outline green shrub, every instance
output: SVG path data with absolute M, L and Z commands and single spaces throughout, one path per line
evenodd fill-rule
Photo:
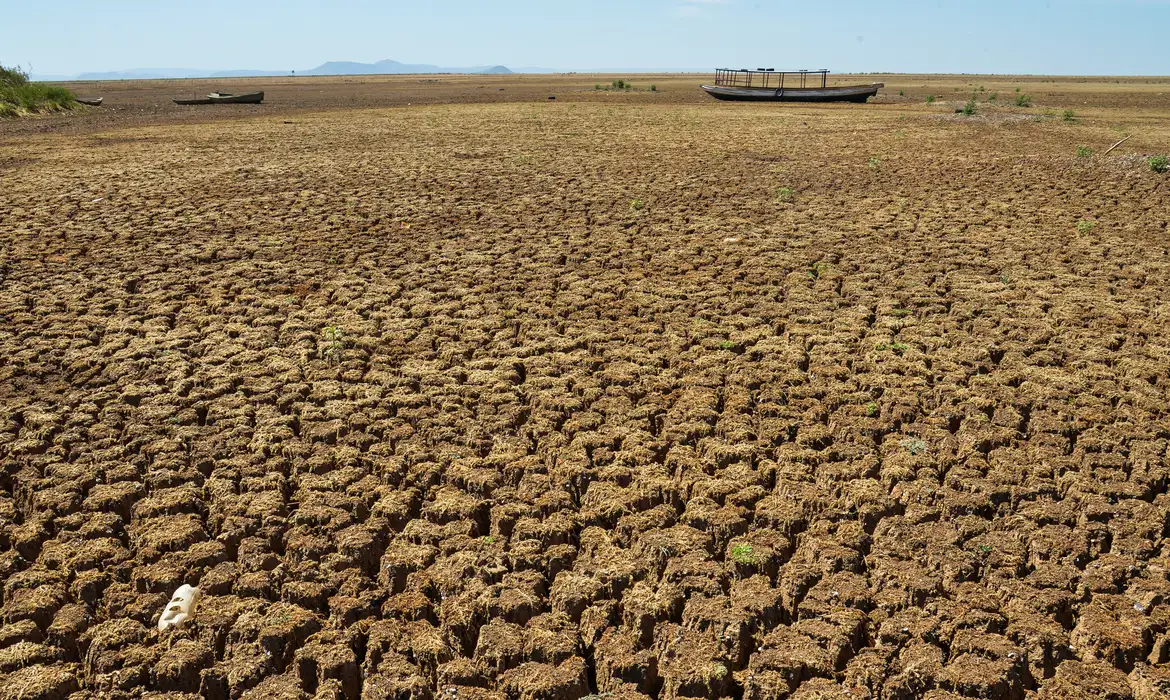
M 1015 97 L 1014 104 L 1019 107 L 1031 107 L 1031 99 L 1029 95 L 1024 94 L 1020 94 Z M 1018 87 L 1017 90 L 1018 93 Z
M 1158 155 L 1147 158 L 1147 165 L 1154 173 L 1164 173 L 1170 170 L 1170 157 L 1163 155 Z
M 1087 234 L 1091 232 L 1095 226 L 1095 222 L 1084 220 L 1077 222 L 1076 227 L 1077 231 L 1082 234 Z
M 998 96 L 998 92 L 992 92 L 988 97 L 988 102 L 994 102 L 997 100 Z
M 655 84 L 651 84 L 649 88 L 651 92 L 657 92 L 657 88 Z
M 1074 110 L 1069 109 L 1065 109 L 1062 114 L 1062 121 L 1069 122 L 1074 122 L 1076 119 Z
M 794 201 L 795 195 L 793 189 L 788 187 L 781 187 L 776 190 L 775 195 L 777 200 L 782 202 L 789 203 Z
M 18 68 L 8 68 L 0 65 L 0 86 L 7 86 L 18 87 L 26 85 L 29 83 L 28 75 L 22 70 Z
M 1087 158 L 1092 155 L 1092 151 L 1089 147 L 1083 146 L 1077 146 L 1076 153 L 1077 157 L 1083 158 Z
M 631 202 L 630 208 L 635 211 L 639 211 L 645 208 L 645 201 L 638 199 L 636 199 Z
M 14 116 L 21 111 L 30 112 L 57 111 L 71 109 L 76 106 L 75 95 L 64 87 L 29 82 L 27 75 L 19 69 L 0 66 L 0 116 Z
M 962 109 L 962 113 L 967 116 L 972 116 L 976 114 L 977 110 L 976 100 L 974 94 L 973 94 L 971 98 L 965 105 Z
M 904 96 L 904 90 L 900 90 L 899 92 L 899 96 Z
M 927 104 L 932 104 L 936 101 L 936 96 L 932 94 L 926 96 L 926 100 L 925 100 Z

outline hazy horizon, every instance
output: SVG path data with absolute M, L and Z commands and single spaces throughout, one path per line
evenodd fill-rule
M 171 6 L 132 0 L 106 5 L 67 0 L 52 5 L 27 3 L 8 9 L 10 31 L 0 52 L 0 63 L 20 66 L 34 74 L 66 76 L 186 66 L 192 71 L 304 71 L 332 61 L 371 63 L 386 59 L 411 64 L 464 67 L 502 65 L 518 71 L 538 68 L 553 72 L 709 72 L 716 67 L 828 68 L 837 73 L 878 73 L 1153 76 L 1170 75 L 1170 52 L 1160 51 L 1170 19 L 1170 0 L 1065 0 L 1010 2 L 994 0 L 976 5 L 952 0 L 905 0 L 882 5 L 848 0 L 813 5 L 744 0 L 651 0 L 635 3 L 600 0 L 587 4 L 559 5 L 528 0 L 489 3 L 449 0 L 426 3 L 300 0 L 244 3 L 208 0 L 195 6 Z M 52 26 L 53 42 L 45 42 L 43 28 Z

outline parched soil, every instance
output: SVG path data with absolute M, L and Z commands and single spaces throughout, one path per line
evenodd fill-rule
M 326 109 L 309 104 L 275 113 L 43 122 L 0 131 L 0 698 L 315 698 L 432 700 L 1006 698 L 1151 700 L 1170 693 L 1170 177 L 1145 169 L 1141 157 L 1170 150 L 1170 127 L 1152 86 L 1135 99 L 1100 85 L 1077 88 L 1093 103 L 1069 123 L 1035 109 L 981 107 L 976 119 L 937 119 L 948 108 L 894 94 L 871 106 L 746 105 L 587 90 L 525 101 Z M 161 635 L 154 627 L 172 591 L 187 582 L 205 594 L 191 626 Z M 1134 137 L 1107 157 L 1099 154 L 1127 132 Z

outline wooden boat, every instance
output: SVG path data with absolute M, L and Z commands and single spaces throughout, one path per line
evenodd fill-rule
M 172 100 L 175 104 L 182 105 L 236 104 L 258 104 L 262 102 L 264 96 L 264 92 L 251 93 L 238 95 L 227 93 L 212 92 L 204 97 L 184 99 L 176 98 Z
M 744 101 L 840 102 L 864 103 L 882 87 L 884 83 L 873 83 L 869 85 L 837 86 L 827 86 L 828 70 L 776 71 L 772 69 L 747 70 L 717 69 L 715 84 L 700 86 L 711 96 L 721 100 Z
M 102 97 L 92 98 L 88 98 L 78 97 L 75 101 L 81 104 L 91 106 L 101 106 L 103 99 Z
M 223 104 L 258 104 L 262 102 L 264 97 L 264 92 L 260 92 L 235 95 L 228 93 L 213 92 L 206 96 L 214 103 Z

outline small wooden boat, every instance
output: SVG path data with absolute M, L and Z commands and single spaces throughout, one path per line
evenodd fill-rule
M 225 104 L 258 104 L 262 102 L 264 97 L 264 92 L 260 92 L 235 95 L 228 93 L 213 92 L 206 96 L 214 103 Z
M 235 95 L 228 93 L 213 92 L 203 97 L 184 99 L 176 98 L 172 100 L 175 104 L 182 105 L 236 104 L 257 104 L 261 103 L 264 97 L 264 92 Z
M 88 98 L 78 97 L 75 101 L 81 104 L 91 106 L 101 106 L 103 99 L 102 97 L 92 98 Z
M 776 71 L 772 69 L 747 70 L 717 69 L 715 84 L 700 86 L 708 94 L 720 100 L 743 101 L 841 102 L 864 103 L 882 87 L 884 83 L 873 83 L 869 85 L 837 86 L 827 86 L 828 70 L 806 71 Z

